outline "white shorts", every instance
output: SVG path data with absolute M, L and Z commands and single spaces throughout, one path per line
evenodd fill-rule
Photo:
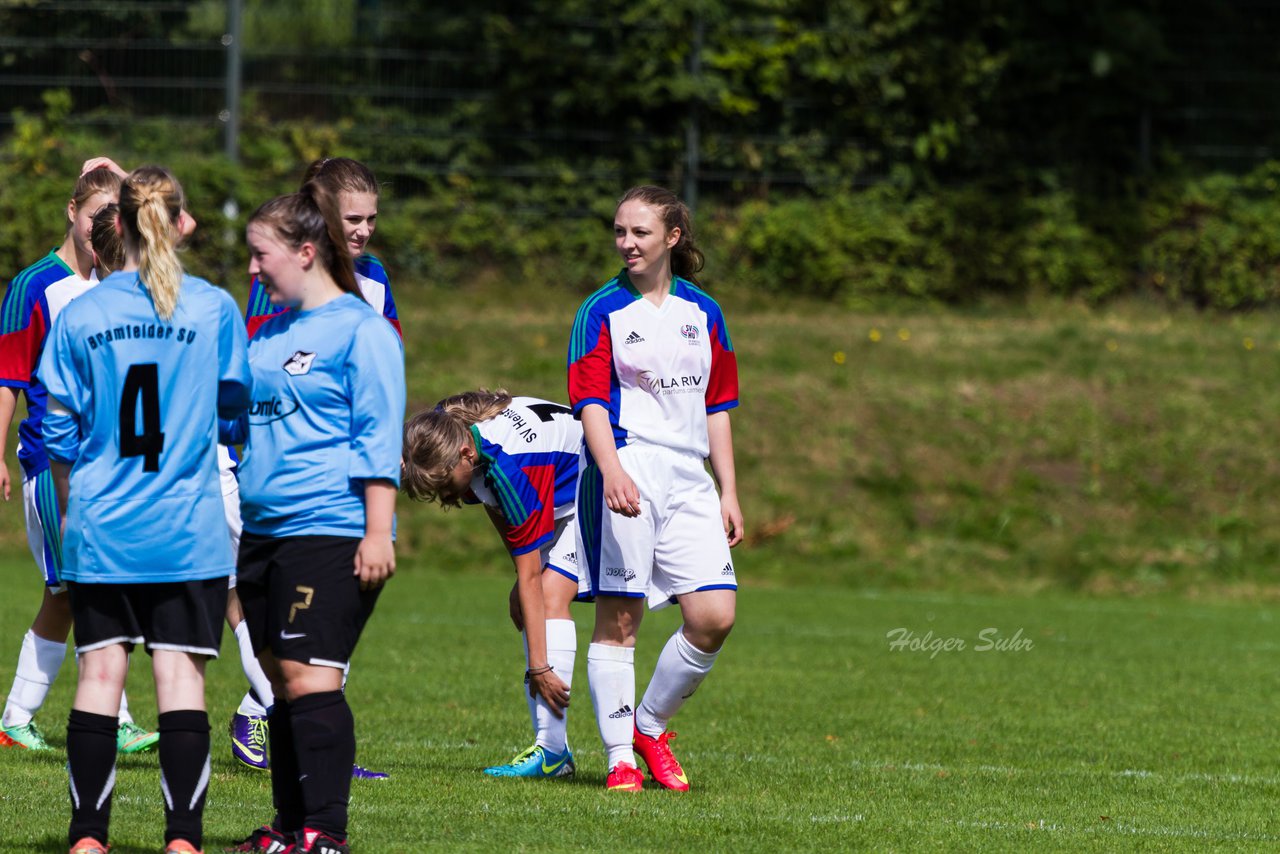
M 235 470 L 237 463 L 226 446 L 218 445 L 218 459 L 220 482 L 224 505 L 224 511 L 229 534 L 231 538 L 233 556 L 238 556 L 242 527 L 238 481 Z M 229 588 L 234 589 L 236 585 L 236 575 L 234 571 L 229 577 Z
M 736 576 L 721 518 L 720 503 L 713 481 L 699 456 L 653 445 L 631 444 L 618 450 L 621 464 L 640 492 L 641 514 L 631 519 L 610 511 L 604 503 L 602 479 L 598 467 L 583 460 L 578 490 L 578 552 L 584 557 L 594 594 L 640 598 L 647 596 L 651 610 L 674 603 L 677 595 L 702 590 L 737 589 Z
M 577 533 L 573 515 L 556 521 L 556 526 L 551 540 L 540 549 L 544 571 L 552 571 L 569 579 L 578 585 L 577 601 L 590 601 L 591 597 L 590 581 L 586 573 L 579 570 L 577 554 Z
M 29 547 L 44 583 L 51 593 L 60 594 L 67 589 L 61 579 L 62 565 L 62 516 L 50 470 L 46 469 L 34 477 L 24 480 L 22 488 L 25 518 Z

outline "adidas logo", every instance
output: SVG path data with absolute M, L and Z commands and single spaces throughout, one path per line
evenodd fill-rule
M 734 570 L 731 563 L 727 563 L 722 570 L 722 576 L 730 576 L 734 575 Z
M 630 345 L 644 342 L 646 340 L 636 332 L 632 331 L 629 336 L 625 339 L 624 343 Z
M 624 704 L 624 706 L 609 715 L 609 719 L 620 719 L 632 716 L 633 712 L 630 706 Z

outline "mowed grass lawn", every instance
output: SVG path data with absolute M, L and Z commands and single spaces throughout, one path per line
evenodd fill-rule
M 1024 597 L 885 591 L 816 585 L 743 590 L 738 627 L 716 669 L 676 722 L 677 748 L 694 785 L 691 793 L 606 794 L 604 768 L 584 677 L 589 609 L 578 610 L 580 650 L 570 734 L 580 769 L 573 781 L 530 782 L 486 779 L 479 770 L 529 742 L 527 715 L 514 685 L 522 668 L 518 638 L 504 616 L 508 579 L 491 571 L 438 572 L 411 560 L 387 589 L 358 652 L 349 686 L 363 764 L 392 773 L 387 783 L 354 783 L 351 832 L 359 853 L 440 850 L 869 850 L 902 851 L 1260 850 L 1280 846 L 1275 696 L 1276 620 L 1272 609 L 1250 603 L 1212 604 L 1162 598 L 1093 600 L 1058 594 Z M 75 671 L 69 664 L 40 717 L 60 752 L 45 756 L 0 750 L 0 851 L 56 851 L 63 843 L 68 811 L 62 744 Z M 206 819 L 206 851 L 215 851 L 270 815 L 268 777 L 233 765 L 224 728 L 244 685 L 229 634 L 208 682 L 216 749 Z M 122 759 L 115 801 L 113 851 L 157 852 L 163 822 L 155 754 Z M 11 592 L 0 604 L 4 686 L 11 676 L 11 656 L 38 603 L 24 555 L 2 562 Z M 678 615 L 668 611 L 647 616 L 637 661 L 640 689 Z M 129 678 L 133 709 L 143 723 L 156 720 L 143 655 Z M 891 647 L 906 631 L 922 642 L 923 649 Z M 984 637 L 1012 643 L 1013 648 L 980 650 Z

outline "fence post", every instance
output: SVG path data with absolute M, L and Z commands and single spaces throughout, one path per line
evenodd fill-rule
M 703 18 L 701 12 L 695 12 L 694 29 L 689 68 L 694 88 L 694 93 L 686 126 L 685 153 L 685 167 L 683 199 L 691 211 L 696 208 L 698 199 L 698 179 L 700 147 L 700 111 L 702 95 L 701 75 L 704 28 Z
M 225 107 L 220 116 L 225 125 L 224 150 L 229 160 L 233 163 L 238 162 L 238 135 L 241 80 L 242 0 L 227 0 L 227 23 L 226 32 L 222 38 L 222 43 L 227 49 L 226 62 Z

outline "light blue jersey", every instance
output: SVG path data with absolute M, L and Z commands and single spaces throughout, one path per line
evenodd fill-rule
M 399 485 L 403 420 L 406 400 L 403 346 L 392 325 L 357 296 L 345 294 L 319 307 L 305 311 L 293 309 L 268 318 L 250 339 L 249 358 L 254 380 L 254 398 L 247 414 L 224 435 L 223 440 L 245 443 L 239 478 L 244 531 L 263 536 L 325 535 L 363 537 L 365 532 L 364 481 L 377 478 Z
M 53 325 L 38 370 L 51 401 L 41 429 L 49 459 L 72 465 L 64 545 L 65 569 L 61 577 L 83 583 L 153 583 L 208 579 L 232 574 L 235 563 L 226 529 L 216 456 L 217 418 L 236 418 L 251 402 L 251 376 L 247 361 L 246 334 L 233 298 L 201 279 L 184 275 L 177 307 L 171 321 L 160 321 L 136 272 L 117 272 L 64 308 Z

